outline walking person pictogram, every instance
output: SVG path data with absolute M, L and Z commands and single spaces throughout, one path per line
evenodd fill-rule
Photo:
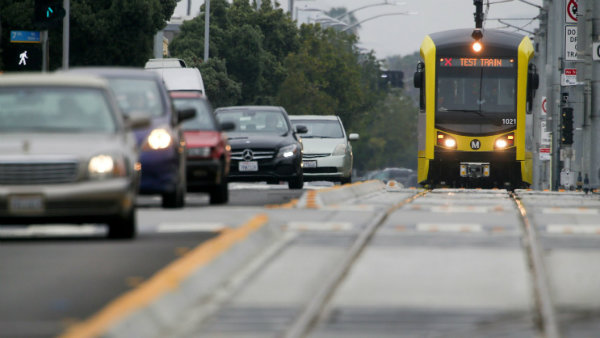
M 26 59 L 28 59 L 27 52 L 28 51 L 25 51 L 19 55 L 20 59 L 18 66 L 19 65 L 26 65 Z

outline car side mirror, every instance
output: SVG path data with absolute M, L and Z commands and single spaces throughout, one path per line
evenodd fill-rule
M 304 134 L 308 132 L 308 128 L 306 126 L 302 125 L 297 125 L 296 128 L 296 132 L 300 134 Z
M 225 121 L 220 123 L 220 129 L 223 131 L 230 131 L 235 129 L 235 123 L 231 121 Z
M 151 125 L 151 120 L 150 118 L 146 116 L 141 116 L 132 115 L 128 116 L 124 116 L 125 122 L 125 126 L 130 129 L 140 129 L 145 128 Z
M 348 140 L 353 141 L 359 140 L 359 134 L 355 133 L 351 133 L 350 135 L 349 133 Z
M 180 123 L 186 120 L 188 120 L 194 118 L 196 115 L 196 109 L 194 108 L 185 108 L 187 109 L 178 110 L 177 113 L 177 118 L 178 123 Z

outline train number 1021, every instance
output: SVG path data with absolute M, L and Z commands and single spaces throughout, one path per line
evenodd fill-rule
M 515 118 L 503 118 L 502 120 L 502 124 L 505 125 L 515 125 L 517 121 Z

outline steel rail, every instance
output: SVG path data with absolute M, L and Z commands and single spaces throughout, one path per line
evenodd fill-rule
M 375 233 L 391 213 L 414 200 L 427 194 L 430 190 L 425 190 L 406 199 L 396 204 L 387 210 L 375 216 L 372 222 L 367 225 L 354 242 L 339 264 L 328 277 L 312 299 L 307 304 L 291 325 L 282 336 L 286 338 L 299 338 L 305 336 L 317 321 L 324 307 L 357 259 L 372 238 Z
M 513 191 L 510 195 L 517 206 L 521 216 L 521 224 L 526 235 L 523 244 L 527 253 L 532 276 L 537 315 L 537 325 L 544 337 L 549 338 L 557 338 L 561 337 L 553 300 L 549 278 L 545 266 L 542 254 L 542 249 L 538 242 L 535 226 L 532 223 L 522 202 Z

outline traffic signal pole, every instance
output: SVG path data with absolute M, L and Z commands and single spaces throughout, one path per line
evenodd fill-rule
M 63 7 L 65 11 L 65 15 L 63 19 L 63 34 L 62 55 L 62 68 L 66 71 L 69 67 L 69 55 L 70 33 L 70 0 L 63 0 Z

